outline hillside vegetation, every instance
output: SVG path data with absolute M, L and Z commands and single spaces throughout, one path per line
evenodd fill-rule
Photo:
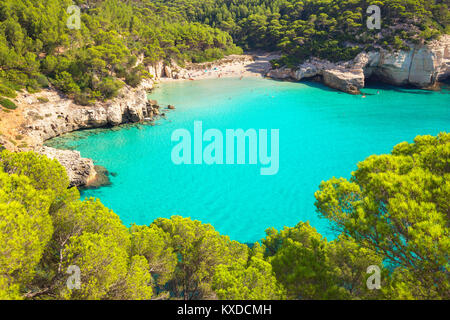
M 92 103 L 99 99 L 105 100 L 114 97 L 124 83 L 137 87 L 142 78 L 149 77 L 145 66 L 157 61 L 174 59 L 181 63 L 211 61 L 233 53 L 240 53 L 244 50 L 280 50 L 285 54 L 277 64 L 295 64 L 311 56 L 328 59 L 333 61 L 350 59 L 363 49 L 370 49 L 377 45 L 395 49 L 403 48 L 408 43 L 418 43 L 437 38 L 440 34 L 449 32 L 449 0 L 395 0 L 373 1 L 351 0 L 143 0 L 136 1 L 114 0 L 78 0 L 73 2 L 81 7 L 81 29 L 70 29 L 66 26 L 70 14 L 66 11 L 72 4 L 72 0 L 1 0 L 0 5 L 0 96 L 14 97 L 17 90 L 25 88 L 31 92 L 47 87 L 50 83 L 82 104 Z M 369 30 L 366 26 L 366 8 L 372 4 L 380 6 L 382 13 L 382 30 Z
M 392 49 L 400 49 L 405 47 L 407 43 L 420 43 L 437 38 L 441 33 L 450 33 L 449 20 L 450 22 L 449 1 L 431 0 L 386 0 L 382 1 L 350 0 L 189 0 L 162 0 L 162 2 L 183 12 L 188 19 L 202 22 L 226 31 L 232 35 L 236 43 L 244 49 L 282 50 L 285 55 L 281 63 L 297 63 L 311 56 L 327 59 L 333 61 L 348 60 L 364 49 L 372 49 L 376 46 Z M 366 22 L 369 15 L 365 12 L 370 5 L 378 5 L 381 10 L 381 29 L 368 30 Z
M 69 15 L 66 11 L 72 4 L 72 0 L 5 0 L 0 2 L 0 95 L 14 96 L 15 90 L 25 88 L 29 91 L 35 91 L 47 86 L 50 82 L 62 91 L 84 104 L 100 99 L 108 99 L 114 97 L 124 82 L 133 86 L 138 85 L 142 77 L 149 76 L 143 66 L 160 60 L 175 59 L 179 61 L 187 61 L 200 62 L 217 59 L 229 54 L 243 52 L 233 44 L 231 36 L 225 32 L 200 23 L 190 22 L 165 6 L 156 4 L 151 1 L 130 2 L 114 0 L 102 1 L 90 1 L 89 6 L 82 6 L 80 30 L 67 28 Z M 138 64 L 140 58 L 144 64 Z M 84 1 L 77 1 L 81 6 Z

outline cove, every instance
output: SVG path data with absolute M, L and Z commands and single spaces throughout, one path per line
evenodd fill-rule
M 295 226 L 299 221 L 308 221 L 321 233 L 331 239 L 335 236 L 328 221 L 319 217 L 314 208 L 314 194 L 321 182 L 334 176 L 349 178 L 358 163 L 373 154 L 388 154 L 396 144 L 405 141 L 412 142 L 417 135 L 434 135 L 450 129 L 450 91 L 434 92 L 377 85 L 363 90 L 367 98 L 337 92 L 315 83 L 293 83 L 254 78 L 174 82 L 163 83 L 150 96 L 162 105 L 174 104 L 177 110 L 168 113 L 167 120 L 158 120 L 155 126 L 142 126 L 126 127 L 119 130 L 101 130 L 77 132 L 52 140 L 50 145 L 79 150 L 84 157 L 89 157 L 115 174 L 111 186 L 82 192 L 82 197 L 96 197 L 120 216 L 125 224 L 150 224 L 155 218 L 179 215 L 212 224 L 219 232 L 241 242 L 250 243 L 261 239 L 269 227 Z M 170 158 L 173 145 L 171 136 L 175 129 L 192 128 L 194 121 L 202 121 L 204 130 L 217 129 L 224 132 L 228 129 L 279 129 L 279 169 L 276 175 L 260 175 L 258 167 L 250 165 L 223 166 L 193 165 L 183 166 L 175 165 Z

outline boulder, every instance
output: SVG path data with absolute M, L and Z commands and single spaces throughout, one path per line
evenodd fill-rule
M 109 125 L 113 126 L 117 126 L 124 122 L 124 113 L 122 105 L 119 103 L 111 103 L 108 108 L 107 111 L 107 120 Z
M 305 78 L 310 78 L 314 77 L 319 74 L 319 70 L 315 65 L 311 64 L 302 64 L 294 73 L 294 78 L 298 81 L 299 81 Z
M 293 78 L 292 75 L 293 71 L 292 69 L 283 67 L 283 68 L 278 69 L 274 69 L 268 72 L 266 76 L 271 78 L 278 79 L 288 79 Z
M 353 71 L 333 69 L 331 70 L 325 70 L 322 72 L 324 84 L 330 87 L 347 93 L 354 94 L 361 94 L 360 89 L 364 88 L 364 74 L 362 70 L 351 70 Z

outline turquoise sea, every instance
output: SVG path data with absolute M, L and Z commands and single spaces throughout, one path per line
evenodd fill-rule
M 450 91 L 434 92 L 377 85 L 365 89 L 366 98 L 337 92 L 315 83 L 294 83 L 252 78 L 163 83 L 150 96 L 162 105 L 173 104 L 178 109 L 167 113 L 167 119 L 158 120 L 155 126 L 140 125 L 114 130 L 100 130 L 77 132 L 52 140 L 51 144 L 79 150 L 83 156 L 91 158 L 114 174 L 111 186 L 83 192 L 82 197 L 96 197 L 119 215 L 125 224 L 150 224 L 155 218 L 179 215 L 212 224 L 219 232 L 242 242 L 253 242 L 261 239 L 269 227 L 281 228 L 295 225 L 300 221 L 308 221 L 329 239 L 335 237 L 327 220 L 319 218 L 314 206 L 314 193 L 322 181 L 334 177 L 350 177 L 358 162 L 373 154 L 389 153 L 396 144 L 405 141 L 412 142 L 416 135 L 433 135 L 450 130 Z M 171 152 L 175 143 L 171 142 L 172 132 L 181 127 L 193 132 L 193 122 L 203 121 L 203 131 L 213 127 L 223 132 L 227 129 L 280 129 L 280 163 L 278 175 L 261 177 L 258 165 L 174 165 L 171 160 Z

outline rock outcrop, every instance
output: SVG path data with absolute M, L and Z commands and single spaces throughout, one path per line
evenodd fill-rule
M 152 75 L 155 80 L 157 80 L 163 77 L 164 75 L 165 70 L 164 67 L 164 63 L 163 61 L 159 61 L 152 64 L 148 67 L 148 71 L 150 75 Z
M 323 78 L 323 83 L 328 86 L 335 89 L 352 94 L 359 94 L 361 89 L 365 86 L 364 78 L 364 74 L 363 70 L 348 70 L 330 69 L 328 70 L 323 70 L 322 74 Z
M 332 88 L 352 94 L 359 94 L 361 89 L 364 87 L 365 83 L 364 81 L 365 77 L 362 69 L 353 68 L 349 68 L 345 66 L 331 63 L 327 61 L 322 61 L 318 59 L 312 59 L 307 62 L 299 66 L 298 69 L 284 68 L 272 70 L 267 74 L 268 77 L 278 79 L 299 81 L 303 79 L 311 78 L 319 76 L 324 84 Z
M 23 95 L 19 97 L 17 103 L 26 105 L 26 111 L 24 111 L 25 123 L 22 125 L 24 134 L 33 138 L 33 145 L 37 146 L 42 145 L 44 141 L 66 133 L 82 129 L 87 129 L 114 126 L 126 123 L 132 123 L 153 120 L 158 114 L 156 106 L 149 103 L 147 97 L 147 91 L 150 85 L 146 84 L 136 88 L 125 87 L 121 90 L 118 97 L 110 101 L 103 103 L 99 103 L 93 106 L 83 106 L 75 104 L 72 100 L 66 97 L 62 96 L 57 92 L 53 90 L 48 90 L 41 92 L 37 95 Z M 44 103 L 39 101 L 38 97 L 44 97 L 49 101 Z
M 440 40 L 433 41 L 429 44 L 425 46 L 418 46 L 412 47 L 410 51 L 388 52 L 384 51 L 361 54 L 360 61 L 368 60 L 366 64 L 362 66 L 365 70 L 367 76 L 375 75 L 380 79 L 388 83 L 395 85 L 412 85 L 420 88 L 424 88 L 432 86 L 438 81 L 448 78 L 450 74 L 450 35 L 443 35 Z
M 92 160 L 82 158 L 79 152 L 55 149 L 48 147 L 42 147 L 43 143 L 47 140 L 75 130 L 115 126 L 126 123 L 131 123 L 154 120 L 159 114 L 159 107 L 156 101 L 148 102 L 147 93 L 153 86 L 153 82 L 145 79 L 138 88 L 124 87 L 119 93 L 118 97 L 110 101 L 92 106 L 83 106 L 75 104 L 72 100 L 51 89 L 34 94 L 20 94 L 15 101 L 18 105 L 25 106 L 23 114 L 24 122 L 21 126 L 21 134 L 26 135 L 30 143 L 27 147 L 52 159 L 56 159 L 65 167 L 71 182 L 71 186 L 85 186 L 94 181 L 97 174 Z
M 447 79 L 450 75 L 450 35 L 444 35 L 438 40 L 433 41 L 426 45 L 411 46 L 409 51 L 392 52 L 384 50 L 364 52 L 351 61 L 335 63 L 313 58 L 294 69 L 286 68 L 271 70 L 266 76 L 278 79 L 286 79 L 299 81 L 303 79 L 319 76 L 325 85 L 348 93 L 357 94 L 365 85 L 365 80 L 373 76 L 384 82 L 395 85 L 412 85 L 421 88 L 432 87 L 437 81 Z
M 82 158 L 80 152 L 76 151 L 66 150 L 61 150 L 43 146 L 35 149 L 35 152 L 46 156 L 51 159 L 55 159 L 59 161 L 61 165 L 65 167 L 67 173 L 70 181 L 70 187 L 75 186 L 77 187 L 89 185 L 93 181 L 95 181 L 96 177 L 96 173 L 93 161 L 90 159 Z

